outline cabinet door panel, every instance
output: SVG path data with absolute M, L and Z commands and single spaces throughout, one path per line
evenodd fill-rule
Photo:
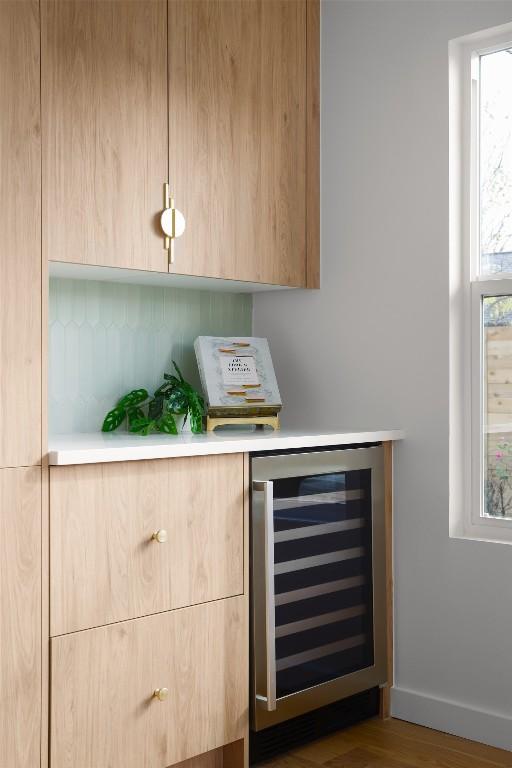
M 1 765 L 11 768 L 40 768 L 41 692 L 41 468 L 0 469 L 0 741 Z
M 30 466 L 41 462 L 41 196 L 39 11 L 38 2 L 7 0 L 0 3 L 0 227 L 2 240 L 0 256 L 0 357 L 2 364 L 0 379 L 0 467 Z
M 243 593 L 244 474 L 242 454 L 50 468 L 51 564 L 51 636 Z M 161 543 L 152 539 L 152 534 L 164 529 L 168 540 Z
M 246 733 L 248 700 L 248 653 L 247 598 L 242 596 L 59 637 L 52 640 L 51 671 L 51 767 L 57 768 L 163 768 L 244 737 Z M 154 698 L 153 692 L 166 687 L 170 693 L 164 702 Z
M 167 256 L 158 222 L 163 202 L 163 184 L 167 179 L 168 162 L 167 131 L 167 59 L 166 0 L 106 0 L 86 2 L 79 0 L 42 0 L 42 83 L 43 87 L 45 216 L 47 225 L 45 249 L 50 260 L 167 272 Z
M 169 5 L 169 93 L 170 181 L 177 205 L 187 219 L 187 229 L 177 243 L 173 272 L 295 286 L 306 285 L 306 203 L 306 0 L 174 0 Z

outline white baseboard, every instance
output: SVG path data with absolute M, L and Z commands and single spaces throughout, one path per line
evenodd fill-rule
M 475 709 L 453 701 L 438 699 L 406 689 L 396 687 L 391 690 L 391 712 L 393 717 L 486 744 L 508 750 L 512 750 L 512 717 L 500 713 Z

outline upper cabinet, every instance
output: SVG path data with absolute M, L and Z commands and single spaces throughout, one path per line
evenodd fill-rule
M 124 0 L 97 2 L 93 0 L 42 0 L 43 15 L 44 213 L 47 222 L 46 251 L 50 260 L 140 269 L 286 286 L 319 287 L 319 220 L 319 1 L 315 0 Z M 164 206 L 163 183 L 168 181 L 176 206 L 186 218 L 185 232 L 174 243 L 174 259 L 169 263 L 159 219 Z
M 170 179 L 178 208 L 185 214 L 187 225 L 184 234 L 176 241 L 173 271 L 189 274 L 305 287 L 307 278 L 306 217 L 307 95 L 307 0 L 178 0 L 169 3 L 169 149 Z
M 0 268 L 0 357 L 2 364 L 0 379 L 0 468 L 36 465 L 41 461 L 41 221 L 40 194 L 41 190 L 40 107 L 39 2 L 4 0 L 0 5 L 0 189 L 2 203 L 0 207 L 0 231 L 2 236 Z
M 167 259 L 158 222 L 162 204 L 162 190 L 168 174 L 167 113 L 167 0 L 42 0 L 42 98 L 43 120 L 43 215 L 46 255 L 51 260 L 146 270 L 167 271 Z

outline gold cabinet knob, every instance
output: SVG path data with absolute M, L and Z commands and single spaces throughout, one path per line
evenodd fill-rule
M 160 702 L 164 702 L 168 697 L 169 693 L 169 689 L 165 687 L 156 689 L 155 690 L 153 694 L 153 697 L 158 699 Z
M 160 529 L 152 534 L 152 540 L 154 540 L 158 542 L 159 543 L 164 543 L 167 541 L 168 537 L 167 531 L 164 529 Z

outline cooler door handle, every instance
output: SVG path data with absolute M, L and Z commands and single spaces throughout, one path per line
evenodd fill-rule
M 265 540 L 264 544 L 265 560 L 264 574 L 265 578 L 265 628 L 266 650 L 266 695 L 256 694 L 256 700 L 266 711 L 276 711 L 276 664 L 275 641 L 275 602 L 274 579 L 274 538 L 273 481 L 267 480 L 265 481 L 253 481 L 253 490 L 264 494 L 264 534 Z

